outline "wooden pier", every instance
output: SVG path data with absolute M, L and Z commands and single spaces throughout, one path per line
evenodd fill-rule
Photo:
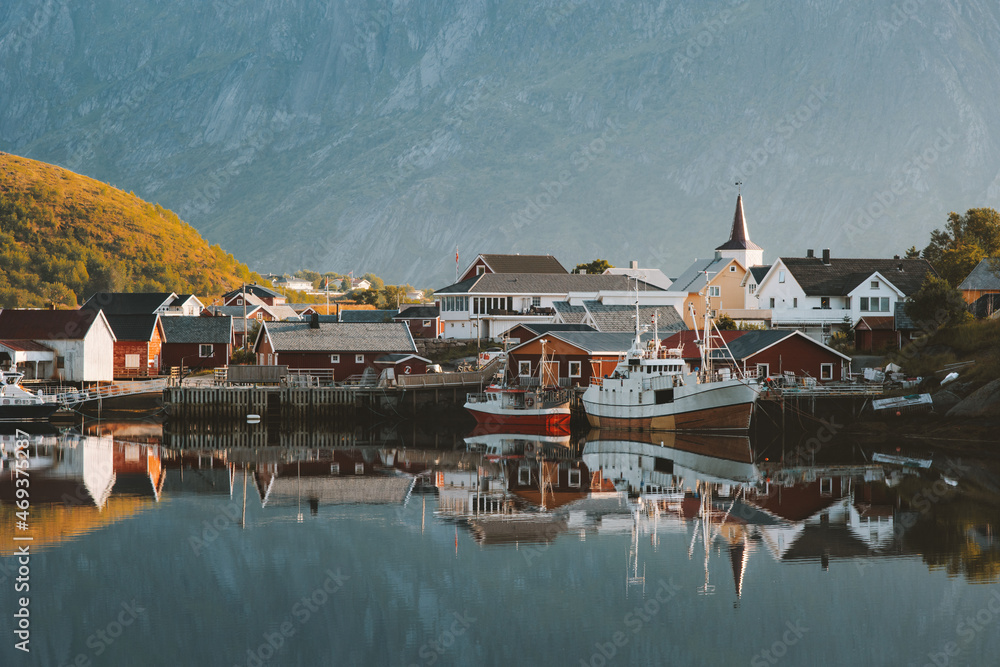
M 191 420 L 244 420 L 253 413 L 263 419 L 318 419 L 356 416 L 359 409 L 369 405 L 372 399 L 372 390 L 343 387 L 196 387 L 169 387 L 165 389 L 163 399 L 170 418 L 182 421 Z

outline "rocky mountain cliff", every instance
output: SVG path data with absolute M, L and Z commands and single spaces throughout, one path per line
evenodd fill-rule
M 456 245 L 464 262 L 478 252 L 553 253 L 569 266 L 601 256 L 620 266 L 632 258 L 673 275 L 726 239 L 735 202 L 735 181 L 741 181 L 750 231 L 769 259 L 829 246 L 839 256 L 887 255 L 922 245 L 951 210 L 1000 205 L 1000 41 L 1000 6 L 991 2 L 734 1 L 454 0 L 213 0 L 75 2 L 11 0 L 0 9 L 0 148 L 67 167 L 161 203 L 258 270 L 371 270 L 389 281 L 441 286 L 453 278 Z

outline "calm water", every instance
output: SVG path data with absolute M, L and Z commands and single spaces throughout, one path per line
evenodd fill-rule
M 17 531 L 13 468 L 14 436 L 4 436 L 0 550 L 0 665 L 779 665 L 995 665 L 1000 654 L 1000 511 L 995 467 L 937 456 L 927 470 L 870 464 L 871 450 L 846 443 L 815 448 L 785 446 L 783 467 L 781 444 L 762 445 L 739 438 L 650 438 L 645 443 L 599 432 L 580 438 L 480 434 L 464 438 L 432 433 L 269 433 L 262 427 L 242 427 L 235 433 L 160 433 L 159 427 L 124 424 L 86 428 L 87 434 L 37 435 L 30 437 L 30 530 Z M 19 597 L 30 596 L 30 654 L 15 649 Z M 17 593 L 17 547 L 30 543 L 29 592 Z

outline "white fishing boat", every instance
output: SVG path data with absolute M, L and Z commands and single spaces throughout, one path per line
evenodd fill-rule
M 487 387 L 484 392 L 468 394 L 464 406 L 480 424 L 527 427 L 538 427 L 544 429 L 567 427 L 570 419 L 569 390 L 557 386 L 556 378 L 546 377 L 548 368 L 544 351 L 546 341 L 542 340 L 542 353 L 539 364 L 539 386 L 509 385 L 506 352 L 498 381 Z
M 0 422 L 20 422 L 47 421 L 58 408 L 58 403 L 50 401 L 24 389 L 21 385 L 23 374 L 15 369 L 0 371 Z
M 582 396 L 583 405 L 591 426 L 596 428 L 646 431 L 650 430 L 743 431 L 748 429 L 759 391 L 756 380 L 725 368 L 715 371 L 712 364 L 713 328 L 706 309 L 705 324 L 698 341 L 702 360 L 699 372 L 688 371 L 679 349 L 668 349 L 661 347 L 658 334 L 645 346 L 641 343 L 638 322 L 638 299 L 636 305 L 636 333 L 632 346 L 609 377 L 595 377 Z

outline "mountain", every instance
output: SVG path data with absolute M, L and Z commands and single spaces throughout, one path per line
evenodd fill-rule
M 0 307 L 42 307 L 50 303 L 72 307 L 99 291 L 139 291 L 193 293 L 203 296 L 222 293 L 246 281 L 261 279 L 217 246 L 209 246 L 194 228 L 180 221 L 174 213 L 100 182 L 42 162 L 0 153 Z
M 466 259 L 480 252 L 553 253 L 568 266 L 600 257 L 620 266 L 632 259 L 674 275 L 727 239 L 740 180 L 751 234 L 769 259 L 829 246 L 835 256 L 883 256 L 924 244 L 951 210 L 1000 205 L 1000 41 L 1000 4 L 978 0 L 959 3 L 743 0 L 596 2 L 580 0 L 365 0 L 201 1 L 108 0 L 98 4 L 11 0 L 0 7 L 0 100 L 0 143 L 5 149 L 58 164 L 125 187 L 176 211 L 201 232 L 261 270 L 373 271 L 392 283 L 445 285 L 453 278 L 455 246 Z

